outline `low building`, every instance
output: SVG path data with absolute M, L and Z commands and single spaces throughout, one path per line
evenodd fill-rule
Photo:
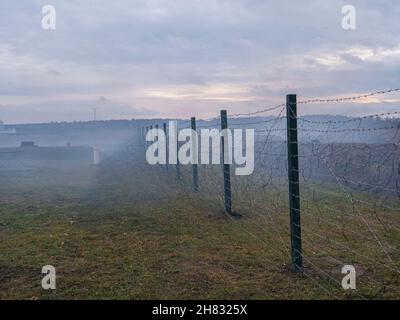
M 100 161 L 101 152 L 97 149 L 92 147 L 82 146 L 72 146 L 68 144 L 65 146 L 38 146 L 32 141 L 22 141 L 20 147 L 12 147 L 0 148 L 0 169 L 20 169 L 36 167 L 56 167 L 60 165 L 89 165 L 93 164 L 98 165 Z

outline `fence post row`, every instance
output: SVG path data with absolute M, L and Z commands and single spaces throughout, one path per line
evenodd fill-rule
M 288 164 L 289 200 L 290 226 L 291 236 L 291 259 L 294 270 L 298 272 L 303 272 L 302 246 L 301 235 L 300 195 L 299 184 L 298 138 L 297 131 L 297 96 L 294 94 L 287 94 L 286 99 L 287 125 L 287 142 Z M 225 163 L 225 159 L 229 153 L 228 149 L 229 147 L 226 134 L 221 133 L 221 141 L 223 168 L 224 190 L 224 206 L 225 212 L 232 215 L 232 200 L 231 185 L 230 162 Z M 198 163 L 192 160 L 193 191 L 199 191 L 198 170 Z M 221 131 L 228 129 L 227 110 L 221 110 Z M 176 139 L 177 147 L 177 155 L 176 172 L 177 180 L 181 180 L 180 164 L 178 160 L 179 140 L 177 135 Z M 148 131 L 152 129 L 153 125 L 142 127 L 144 142 Z M 191 129 L 196 131 L 196 120 L 194 116 L 191 119 Z M 166 135 L 166 139 L 169 139 L 166 123 L 163 123 L 163 129 Z M 169 157 L 169 150 L 167 146 L 167 160 Z M 179 133 L 179 129 L 177 125 L 177 132 Z M 193 138 L 191 139 L 195 143 Z
M 196 192 L 200 191 L 199 190 L 198 173 L 198 169 L 197 160 L 195 164 L 195 161 L 193 160 L 197 159 L 198 155 L 199 154 L 196 155 L 192 154 L 192 170 L 193 186 L 193 190 Z M 192 152 L 198 152 L 197 147 L 198 147 L 195 139 L 197 139 L 197 136 L 192 136 Z M 195 131 L 196 131 L 196 121 L 195 117 L 192 117 L 191 120 L 191 129 Z
M 229 163 L 225 164 L 225 146 L 229 147 L 228 142 L 229 144 L 229 141 L 225 141 L 225 138 L 221 132 L 222 148 L 222 158 L 223 166 L 224 188 L 224 198 L 225 212 L 229 214 L 232 214 L 232 205 L 231 186 L 230 165 Z M 221 110 L 221 131 L 228 129 L 227 115 L 227 111 L 225 110 Z
M 295 271 L 301 272 L 303 271 L 302 250 L 301 236 L 300 205 L 299 180 L 298 148 L 297 125 L 297 98 L 295 94 L 289 94 L 286 98 L 287 124 L 287 138 L 288 160 L 288 171 L 289 193 L 290 219 L 291 243 L 291 257 L 293 266 Z

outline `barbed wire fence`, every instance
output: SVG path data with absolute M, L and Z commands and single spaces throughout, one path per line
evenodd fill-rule
M 200 199 L 205 208 L 217 212 L 224 211 L 238 230 L 265 244 L 266 249 L 291 262 L 291 269 L 301 273 L 331 298 L 342 298 L 345 291 L 345 297 L 370 298 L 384 294 L 390 297 L 398 297 L 400 293 L 400 249 L 398 245 L 400 228 L 400 111 L 383 112 L 356 117 L 336 117 L 332 120 L 297 114 L 297 108 L 309 104 L 330 104 L 361 101 L 371 97 L 399 92 L 400 89 L 390 89 L 356 96 L 322 99 L 311 98 L 298 101 L 296 95 L 288 95 L 285 103 L 247 113 L 238 113 L 227 116 L 224 110 L 220 116 L 198 121 L 194 118 L 179 122 L 178 129 L 191 128 L 201 132 L 201 129 L 250 128 L 255 129 L 255 170 L 251 176 L 230 175 L 237 165 L 192 164 L 188 166 L 178 165 L 159 165 L 168 177 L 177 181 L 180 191 L 190 199 Z M 354 265 L 357 276 L 357 290 L 344 291 L 341 282 L 344 265 Z M 154 125 L 138 129 L 138 140 L 144 150 L 150 144 L 145 140 Z M 264 118 L 258 117 L 271 111 L 275 115 Z M 166 123 L 159 126 L 167 133 Z M 147 140 L 155 141 L 154 136 Z

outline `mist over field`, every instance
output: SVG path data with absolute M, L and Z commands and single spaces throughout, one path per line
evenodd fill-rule
M 398 20 L 400 8 L 398 1 L 310 1 L 187 0 L 83 1 L 2 0 L 0 7 L 0 300 L 155 300 L 151 315 L 187 316 L 194 310 L 166 306 L 162 300 L 240 300 L 244 304 L 250 300 L 400 300 L 400 27 Z
M 303 236 L 304 278 L 299 278 L 290 270 L 290 237 L 288 180 L 288 158 L 286 118 L 277 117 L 232 117 L 229 121 L 230 128 L 255 129 L 255 171 L 249 176 L 236 176 L 232 165 L 232 215 L 224 211 L 224 179 L 221 165 L 198 165 L 198 191 L 193 191 L 192 165 L 148 165 L 145 155 L 149 142 L 145 142 L 141 129 L 162 126 L 169 119 L 153 119 L 36 124 L 6 125 L 0 138 L 1 216 L 0 232 L 2 237 L 1 298 L 54 298 L 170 299 L 305 298 L 398 298 L 395 260 L 399 258 L 398 248 L 400 177 L 399 122 L 397 118 L 377 117 L 316 116 L 299 117 L 299 158 Z M 352 262 L 360 276 L 357 292 L 344 291 L 339 284 L 343 260 Z M 59 280 L 57 290 L 46 291 L 36 284 L 40 267 L 47 264 L 57 265 Z M 219 128 L 219 119 L 196 122 L 199 128 Z M 10 291 L 10 283 L 19 282 L 17 291 Z M 178 120 L 179 128 L 188 127 L 188 121 Z

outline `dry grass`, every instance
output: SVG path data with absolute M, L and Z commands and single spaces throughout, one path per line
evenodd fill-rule
M 400 216 L 361 207 L 363 216 L 383 244 L 393 261 L 389 264 L 387 255 L 366 230 L 362 221 L 326 211 L 324 207 L 337 208 L 345 213 L 349 207 L 332 198 L 326 198 L 313 207 L 308 203 L 303 204 L 303 232 L 305 260 L 305 275 L 294 274 L 290 269 L 288 247 L 290 242 L 286 201 L 273 203 L 271 190 L 264 190 L 250 197 L 245 193 L 236 193 L 235 204 L 244 217 L 235 220 L 222 213 L 218 196 L 207 191 L 195 196 L 185 185 L 176 185 L 173 169 L 165 176 L 165 170 L 161 168 L 130 167 L 127 163 L 112 163 L 101 168 L 92 167 L 63 170 L 19 173 L 19 177 L 2 174 L 0 218 L 0 298 L 5 299 L 251 299 L 269 299 L 396 298 L 400 297 L 399 273 L 390 269 L 399 265 L 400 259 L 398 245 L 400 238 L 399 226 Z M 344 291 L 340 286 L 342 265 L 338 260 L 356 265 L 358 273 L 357 291 Z M 54 265 L 57 270 L 57 290 L 47 292 L 41 288 L 41 267 L 48 264 Z M 304 199 L 312 198 L 305 193 Z

